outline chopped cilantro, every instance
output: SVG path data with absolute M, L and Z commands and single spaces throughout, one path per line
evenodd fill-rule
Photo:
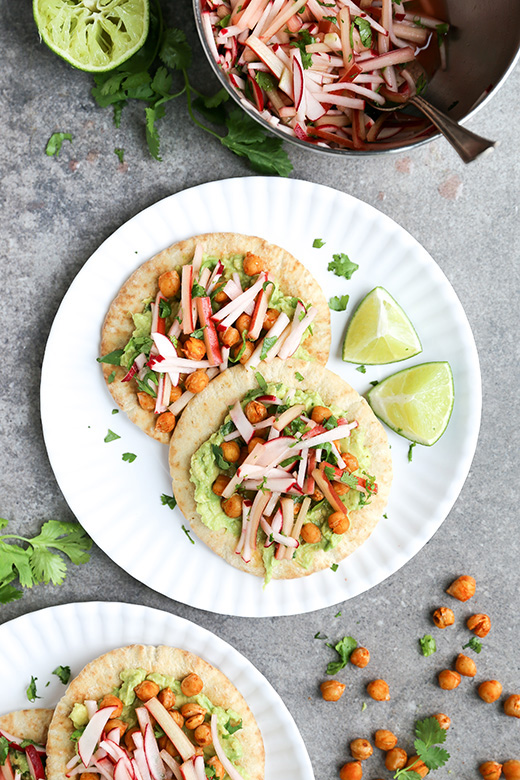
M 153 371 L 148 371 L 143 380 L 137 379 L 136 377 L 136 382 L 138 387 L 141 391 L 146 393 L 155 398 L 157 397 L 157 393 L 155 389 L 151 387 L 149 383 L 151 380 L 154 384 L 158 385 L 158 381 L 156 376 Z
M 65 685 L 70 681 L 71 671 L 70 666 L 60 666 L 53 670 L 52 674 L 56 675 L 59 679 L 61 683 Z
M 165 299 L 160 299 L 159 304 L 159 317 L 164 319 L 165 318 L 171 316 L 172 311 L 171 310 L 171 306 L 168 301 L 164 300 Z
M 247 332 L 245 329 L 242 333 L 242 344 L 240 348 L 235 357 L 229 356 L 229 361 L 233 363 L 239 363 L 240 359 L 244 354 L 246 349 L 247 339 Z
M 241 719 L 237 722 L 233 724 L 229 718 L 228 721 L 225 726 L 225 728 L 230 736 L 231 735 L 233 734 L 237 731 L 242 729 L 242 719 Z
M 257 371 L 256 373 L 255 371 L 255 377 L 259 386 L 265 394 L 267 391 L 267 383 L 265 379 L 261 373 Z
M 330 568 L 333 572 L 336 572 L 338 569 L 338 564 L 335 563 L 331 565 Z
M 210 766 L 205 766 L 205 774 L 207 778 L 216 778 L 217 776 L 214 768 Z
M 334 16 L 323 16 L 323 20 L 329 21 L 337 25 L 337 18 Z
M 307 29 L 302 29 L 298 34 L 297 40 L 293 40 L 290 44 L 291 47 L 296 47 L 300 50 L 303 68 L 307 69 L 311 67 L 313 62 L 312 54 L 306 51 L 306 46 L 315 43 L 315 38 L 309 33 Z
M 449 30 L 449 24 L 447 23 L 443 23 L 441 24 L 437 24 L 436 27 L 437 34 L 441 36 L 447 34 Z
M 0 766 L 4 766 L 9 752 L 9 742 L 4 736 L 0 736 Z
M 342 612 L 340 611 L 336 613 L 334 617 L 336 618 L 341 616 L 342 614 Z
M 196 339 L 203 339 L 204 337 L 204 329 L 208 326 L 204 325 L 203 327 L 196 330 L 191 333 L 190 336 Z
M 96 358 L 97 362 L 110 364 L 113 365 L 120 365 L 120 358 L 125 350 L 117 349 L 101 357 Z
M 364 374 L 366 373 L 366 367 L 363 365 L 361 365 L 356 367 L 356 371 L 357 371 Z
M 360 36 L 362 45 L 367 48 L 371 48 L 372 44 L 372 29 L 368 21 L 362 17 L 356 16 L 353 23 L 358 29 Z
M 223 436 L 225 436 L 232 432 L 236 429 L 234 424 L 232 420 L 229 420 L 229 421 L 223 424 L 220 428 L 219 433 Z
M 216 464 L 219 469 L 228 470 L 232 465 L 224 458 L 222 448 L 215 444 L 211 445 L 212 452 L 214 456 Z
M 228 14 L 223 17 L 217 23 L 218 26 L 222 28 L 226 28 L 228 25 L 232 14 Z
M 388 519 L 388 515 L 385 513 L 384 515 L 383 513 L 383 518 L 386 519 Z
M 137 455 L 129 452 L 125 453 L 123 453 L 122 458 L 123 461 L 131 463 L 135 461 Z
M 124 156 L 125 152 L 124 148 L 114 148 L 114 152 L 118 158 L 121 165 L 124 163 Z
M 354 272 L 360 268 L 358 264 L 352 262 L 347 255 L 343 253 L 333 255 L 333 260 L 328 265 L 328 270 L 333 272 L 335 275 L 343 277 L 350 280 Z
M 292 455 L 294 456 L 290 456 L 284 460 L 280 463 L 280 467 L 285 468 L 293 463 L 297 462 L 302 460 L 302 457 L 299 455 Z
M 265 337 L 263 341 L 260 355 L 260 359 L 263 360 L 267 357 L 267 355 L 270 350 L 275 344 L 279 337 L 274 336 L 272 337 Z
M 162 504 L 163 505 L 167 506 L 171 509 L 173 510 L 177 504 L 176 500 L 174 496 L 169 496 L 166 494 L 162 494 L 160 499 Z
M 313 245 L 312 243 L 313 248 L 321 248 L 327 243 L 320 238 L 316 238 L 315 240 L 314 238 Z
M 463 649 L 468 648 L 472 649 L 475 653 L 480 654 L 480 653 L 482 649 L 482 644 L 476 637 L 472 637 L 467 644 L 463 645 Z
M 116 370 L 112 371 L 108 377 L 107 381 L 109 385 L 110 384 L 113 383 L 115 379 L 115 371 Z M 113 413 L 114 413 L 119 410 L 113 410 L 112 414 Z
M 192 298 L 199 297 L 205 297 L 206 293 L 205 288 L 198 284 L 199 283 L 194 283 L 191 290 Z
M 303 381 L 304 379 L 304 378 L 301 373 L 297 372 L 295 374 L 295 378 L 299 381 Z
M 49 156 L 54 156 L 58 157 L 61 150 L 62 145 L 65 140 L 72 142 L 72 135 L 68 133 L 56 132 L 51 135 L 48 141 L 45 149 L 45 153 Z
M 112 431 L 113 430 L 108 429 L 108 432 L 104 439 L 104 442 L 107 443 L 118 439 L 121 438 L 119 435 Z
M 327 635 L 323 634 L 319 631 L 314 635 L 314 639 L 323 640 L 327 639 L 328 637 Z
M 192 544 L 196 544 L 190 535 L 190 531 L 183 525 L 182 524 L 182 529 Z
M 409 445 L 407 459 L 408 457 L 408 462 L 412 462 L 413 453 L 413 449 L 416 445 L 416 442 L 413 442 Z
M 113 414 L 111 415 L 117 414 L 119 413 L 119 409 L 114 408 L 111 413 Z
M 361 709 L 362 713 L 363 712 L 365 711 L 367 707 L 367 703 L 365 702 L 363 702 Z
M 270 74 L 260 71 L 256 71 L 255 80 L 262 89 L 266 91 L 270 91 L 276 88 L 276 82 Z
M 29 685 L 26 690 L 26 694 L 27 698 L 30 702 L 35 702 L 36 699 L 41 697 L 37 695 L 36 682 L 38 678 L 31 676 L 31 681 Z
M 436 652 L 437 648 L 435 638 L 431 635 L 427 634 L 420 638 L 419 641 L 420 646 L 423 656 L 427 657 L 431 655 Z
M 369 382 L 372 386 L 377 386 L 375 385 L 379 384 L 379 380 L 373 380 Z
M 334 311 L 345 311 L 349 300 L 349 295 L 344 295 L 340 296 L 334 296 L 329 299 L 329 308 Z
M 348 662 L 352 653 L 357 646 L 357 642 L 352 636 L 344 636 L 335 646 L 327 642 L 327 646 L 336 651 L 340 658 L 340 660 L 336 662 L 330 662 L 327 666 L 327 674 L 332 675 L 336 674 L 347 665 Z

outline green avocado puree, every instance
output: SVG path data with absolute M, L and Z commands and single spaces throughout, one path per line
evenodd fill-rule
M 220 445 L 225 438 L 219 429 L 193 454 L 191 461 L 190 478 L 195 487 L 195 500 L 197 504 L 197 510 L 204 524 L 213 531 L 224 530 L 238 537 L 241 530 L 241 518 L 229 518 L 220 507 L 221 498 L 212 492 L 213 483 L 220 472 L 211 445 Z M 307 570 L 312 564 L 314 555 L 319 549 L 327 551 L 336 548 L 342 537 L 333 533 L 328 526 L 327 519 L 333 510 L 325 499 L 309 510 L 306 520 L 320 526 L 322 537 L 319 543 L 313 545 L 301 542 L 292 559 Z M 317 392 L 297 390 L 286 400 L 290 388 L 282 384 L 268 384 L 266 394 L 275 395 L 290 405 L 303 404 L 308 415 L 314 406 L 326 406 Z M 364 434 L 360 428 L 355 428 L 345 443 L 343 450 L 355 455 L 359 464 L 359 469 L 355 474 L 370 473 L 371 454 L 364 444 Z M 276 564 L 274 557 L 274 545 L 267 548 L 263 547 L 264 533 L 259 529 L 257 537 L 258 546 L 261 551 L 266 572 L 265 579 L 267 585 L 272 576 L 273 568 Z M 350 512 L 359 508 L 360 496 L 357 490 L 350 490 L 341 499 Z M 347 417 L 347 413 L 332 404 L 327 405 L 336 417 Z

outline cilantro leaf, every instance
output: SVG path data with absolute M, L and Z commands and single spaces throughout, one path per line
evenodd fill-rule
M 5 604 L 10 603 L 23 597 L 23 592 L 5 582 L 0 583 L 0 603 Z M 15 579 L 14 575 L 11 579 Z
M 159 53 L 159 57 L 164 64 L 174 70 L 188 70 L 191 64 L 192 54 L 190 46 L 183 31 L 177 28 L 169 28 L 164 33 L 161 47 Z
M 345 311 L 349 300 L 349 295 L 344 295 L 340 296 L 334 296 L 329 299 L 329 309 L 336 311 Z
M 58 157 L 61 150 L 62 145 L 65 140 L 72 142 L 72 135 L 68 133 L 57 132 L 52 134 L 48 140 L 45 150 L 45 153 L 49 156 L 54 156 Z
M 213 767 L 209 766 L 205 766 L 205 774 L 207 778 L 216 778 L 217 776 L 215 771 Z
M 414 743 L 417 754 L 427 767 L 432 770 L 438 769 L 446 764 L 450 757 L 450 754 L 443 748 L 425 743 L 422 739 L 417 739 Z
M 199 283 L 194 283 L 192 287 L 192 298 L 199 297 L 205 297 L 206 293 L 205 288 L 198 284 Z
M 335 646 L 327 642 L 327 646 L 337 651 L 341 661 L 331 662 L 327 665 L 327 674 L 334 675 L 346 666 L 353 651 L 357 646 L 357 642 L 352 636 L 344 636 Z
M 101 357 L 96 358 L 97 362 L 102 363 L 106 363 L 112 365 L 120 365 L 120 359 L 123 354 L 124 350 L 123 349 L 119 349 L 111 352 Z
M 372 44 L 372 30 L 370 25 L 368 21 L 362 17 L 356 16 L 353 22 L 358 29 L 360 36 L 362 45 L 367 48 L 371 48 Z
M 37 695 L 36 682 L 38 678 L 31 676 L 31 681 L 29 685 L 26 690 L 26 695 L 29 702 L 35 702 L 36 699 L 41 697 Z
M 445 35 L 448 33 L 449 29 L 449 24 L 447 23 L 436 24 L 436 30 L 438 35 L 440 36 Z
M 229 95 L 225 89 L 221 88 L 218 92 L 211 96 L 199 95 L 193 102 L 193 107 L 207 119 L 214 124 L 221 126 L 225 125 L 227 113 L 224 103 L 228 101 Z
M 165 318 L 171 316 L 172 311 L 169 302 L 163 299 L 160 299 L 159 304 L 159 316 L 164 319 Z
M 137 455 L 133 453 L 127 452 L 128 453 L 123 453 L 122 458 L 123 461 L 131 463 L 135 461 Z
M 265 174 L 277 174 L 283 176 L 288 176 L 293 168 L 291 163 L 286 153 L 283 149 L 281 139 L 266 135 L 261 127 L 250 117 L 238 108 L 230 111 L 226 121 L 228 133 L 225 137 L 221 138 L 221 143 L 239 156 L 247 157 L 253 170 Z
M 190 531 L 183 525 L 182 524 L 182 529 L 192 544 L 196 544 L 190 535 Z
M 177 504 L 176 500 L 174 496 L 169 496 L 165 494 L 162 494 L 160 499 L 162 504 L 163 505 L 167 506 L 171 509 L 173 510 Z
M 356 367 L 356 371 L 357 371 L 364 374 L 366 373 L 366 367 L 363 365 L 361 365 Z
M 336 572 L 338 569 L 338 564 L 335 563 L 331 565 L 330 568 L 333 572 Z
M 415 731 L 416 737 L 428 746 L 436 744 L 443 744 L 446 740 L 446 730 L 441 727 L 435 717 L 430 717 L 416 722 Z
M 359 267 L 359 265 L 351 261 L 345 253 L 333 254 L 333 260 L 328 265 L 328 270 L 333 272 L 335 275 L 343 277 L 350 281 L 353 274 Z
M 328 637 L 327 635 L 323 634 L 319 631 L 314 635 L 314 639 L 323 640 L 327 639 Z
M 263 341 L 260 356 L 260 360 L 264 360 L 267 356 L 267 355 L 270 350 L 274 345 L 278 339 L 278 337 L 275 336 L 271 337 L 265 337 Z
M 108 377 L 107 381 L 109 385 L 110 384 L 113 383 L 115 379 L 115 371 L 116 370 L 112 371 Z M 113 414 L 117 413 L 119 411 L 117 410 L 113 410 L 112 413 Z
M 228 721 L 225 726 L 225 728 L 230 736 L 231 735 L 233 734 L 237 731 L 242 729 L 242 719 L 233 725 L 230 718 Z
M 291 41 L 290 46 L 292 47 L 296 47 L 300 50 L 303 68 L 307 69 L 311 67 L 313 63 L 312 54 L 306 51 L 306 46 L 315 43 L 315 38 L 311 35 L 307 29 L 302 29 L 298 34 L 297 40 Z
M 108 429 L 108 432 L 104 439 L 104 442 L 107 443 L 111 442 L 120 438 L 121 438 L 119 435 L 112 431 L 113 430 Z
M 255 79 L 258 84 L 263 90 L 268 91 L 272 90 L 276 88 L 276 83 L 273 77 L 269 74 L 261 71 L 256 71 Z
M 124 163 L 124 156 L 125 152 L 124 148 L 122 148 L 116 147 L 115 149 L 114 147 L 114 152 L 118 158 L 121 165 Z
M 475 653 L 480 654 L 480 653 L 482 649 L 482 643 L 476 638 L 478 637 L 472 637 L 467 644 L 463 645 L 463 649 L 468 648 L 472 649 Z
M 52 674 L 56 675 L 62 683 L 62 684 L 66 685 L 70 680 L 71 672 L 70 666 L 64 666 L 60 665 L 53 670 Z
M 435 640 L 432 635 L 427 634 L 420 638 L 419 641 L 420 646 L 423 656 L 428 657 L 434 653 L 435 653 L 437 649 Z
M 264 393 L 267 393 L 267 388 L 268 386 L 266 381 L 261 373 L 257 371 L 256 373 L 255 371 L 255 377 L 259 386 Z
M 299 372 L 295 372 L 295 378 L 299 381 L 303 381 L 304 379 L 303 375 Z
M 316 238 L 315 240 L 314 238 L 313 245 L 312 243 L 313 248 L 321 248 L 327 243 L 320 238 Z
M 9 752 L 9 742 L 4 736 L 0 736 L 0 766 L 4 766 Z
M 408 462 L 412 462 L 413 453 L 413 449 L 416 445 L 416 442 L 412 442 L 409 446 L 407 458 L 408 458 Z
M 212 452 L 214 456 L 216 464 L 219 469 L 228 470 L 232 465 L 224 459 L 222 448 L 215 444 L 211 445 Z

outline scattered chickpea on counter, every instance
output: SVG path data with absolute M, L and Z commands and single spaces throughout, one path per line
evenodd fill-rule
M 403 748 L 395 747 L 386 753 L 385 762 L 385 766 L 388 770 L 392 771 L 396 771 L 405 767 L 408 758 L 407 753 Z
M 463 676 L 468 677 L 474 677 L 477 672 L 477 668 L 475 662 L 469 657 L 461 653 L 458 654 L 455 664 L 455 668 L 458 673 Z
M 381 679 L 377 679 L 367 684 L 366 688 L 368 693 L 371 698 L 377 701 L 386 701 L 390 700 L 390 696 L 389 687 L 385 680 Z
M 433 716 L 435 718 L 439 724 L 442 729 L 448 730 L 451 724 L 451 720 L 448 716 L 443 713 L 439 713 Z
M 362 771 L 362 764 L 358 761 L 351 762 L 347 762 L 341 769 L 339 773 L 340 780 L 361 780 L 363 772 Z
M 352 757 L 357 760 L 362 761 L 368 759 L 373 753 L 373 749 L 371 743 L 366 739 L 361 738 L 357 738 L 350 743 L 350 749 Z
M 368 664 L 370 660 L 370 653 L 368 649 L 364 647 L 357 647 L 352 653 L 350 657 L 350 662 L 354 665 L 359 668 L 365 668 Z
M 506 700 L 504 704 L 504 710 L 506 715 L 513 717 L 520 718 L 520 695 L 516 694 L 511 694 Z
M 384 751 L 388 751 L 392 749 L 396 746 L 398 740 L 397 736 L 390 731 L 385 729 L 375 731 L 375 746 L 379 749 Z
M 425 763 L 417 755 L 413 755 L 407 760 L 406 767 L 409 767 L 410 771 L 416 772 L 423 779 L 429 772 L 429 770 Z
M 478 694 L 483 701 L 487 703 L 493 703 L 499 699 L 502 693 L 502 686 L 500 682 L 496 680 L 488 680 L 481 683 L 478 688 Z
M 520 780 L 520 760 L 511 759 L 505 762 L 502 766 L 502 770 L 505 778 L 505 780 Z
M 502 765 L 494 761 L 487 761 L 480 765 L 479 770 L 480 773 L 485 780 L 499 780 L 502 772 Z
M 447 628 L 448 626 L 453 625 L 455 621 L 455 617 L 453 612 L 451 609 L 444 607 L 440 607 L 434 611 L 433 616 L 432 614 L 433 621 L 438 628 L 443 629 Z
M 485 638 L 491 629 L 491 621 L 488 615 L 484 614 L 476 614 L 469 617 L 466 623 L 467 627 L 477 636 L 481 638 Z
M 439 686 L 444 690 L 452 690 L 456 688 L 460 684 L 461 680 L 461 675 L 456 671 L 446 669 L 439 672 L 438 677 Z
M 336 680 L 328 680 L 323 682 L 320 686 L 322 696 L 325 701 L 338 701 L 344 693 L 346 686 L 338 681 Z
M 449 587 L 445 592 L 462 602 L 465 602 L 474 596 L 476 589 L 476 581 L 472 576 L 466 575 L 460 575 Z

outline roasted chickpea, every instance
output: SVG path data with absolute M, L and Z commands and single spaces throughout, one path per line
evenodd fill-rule
M 189 718 L 185 718 L 185 728 L 190 729 L 188 730 L 193 730 L 197 728 L 204 723 L 205 718 L 204 714 L 195 714 Z
M 175 695 L 172 690 L 168 686 L 160 691 L 157 697 L 159 701 L 167 710 L 172 709 L 175 705 Z
M 83 772 L 80 776 L 82 780 L 99 780 L 99 775 L 94 773 L 87 772 Z
M 338 481 L 333 481 L 332 486 L 337 494 L 340 496 L 344 495 L 350 490 L 349 486 L 342 482 Z
M 265 265 L 263 259 L 257 255 L 251 252 L 248 252 L 245 257 L 243 263 L 243 267 L 244 273 L 249 276 L 253 276 L 258 274 L 263 271 Z
M 379 749 L 386 751 L 393 749 L 396 745 L 398 740 L 397 736 L 390 731 L 385 729 L 381 730 L 377 730 L 375 734 L 375 746 Z
M 179 727 L 179 728 L 183 728 L 184 724 L 184 719 L 179 710 L 173 709 L 170 712 L 170 714 L 173 719 Z
M 304 542 L 311 544 L 316 544 L 321 540 L 322 536 L 321 531 L 319 527 L 313 523 L 305 523 L 302 527 L 300 534 Z
M 494 761 L 487 761 L 480 765 L 479 770 L 480 773 L 485 780 L 497 780 L 500 778 L 502 771 L 502 765 Z
M 468 677 L 474 677 L 477 672 L 476 664 L 471 658 L 461 653 L 457 657 L 455 664 L 455 668 L 458 673 L 463 676 Z
M 496 680 L 488 680 L 481 683 L 478 687 L 478 694 L 483 701 L 487 703 L 493 703 L 499 699 L 502 693 L 502 686 L 500 682 Z
M 194 738 L 197 744 L 204 747 L 212 743 L 212 739 L 211 728 L 209 724 L 203 723 L 195 728 L 194 733 Z
M 429 770 L 425 763 L 416 755 L 414 755 L 407 760 L 406 766 L 409 767 L 409 772 L 413 771 L 420 775 L 421 778 L 423 778 L 428 774 Z
M 181 387 L 178 385 L 176 386 L 172 386 L 171 390 L 170 391 L 170 404 L 171 404 L 178 400 L 181 396 L 183 392 Z
M 503 763 L 502 769 L 505 779 L 506 780 L 520 780 L 520 761 L 512 759 L 507 761 Z
M 189 337 L 184 344 L 183 351 L 186 358 L 193 360 L 202 360 L 206 353 L 206 346 L 204 340 L 193 337 Z
M 196 394 L 201 392 L 206 388 L 209 383 L 209 377 L 203 369 L 198 369 L 187 377 L 185 381 L 185 386 L 188 391 Z
M 195 673 L 191 673 L 181 681 L 181 690 L 184 695 L 188 697 L 194 696 L 198 694 L 202 691 L 203 687 L 203 682 L 201 678 Z
M 241 342 L 241 338 L 240 334 L 236 328 L 232 327 L 228 327 L 220 337 L 221 342 L 224 346 L 229 348 Z
M 248 452 L 248 454 L 252 453 L 255 448 L 258 444 L 264 444 L 264 440 L 261 437 L 257 436 L 253 436 L 253 437 L 250 441 L 247 446 Z
M 350 656 L 350 662 L 355 666 L 359 668 L 365 668 L 368 664 L 370 660 L 370 653 L 368 649 L 364 647 L 357 647 Z
M 145 392 L 140 392 L 137 393 L 138 402 L 141 408 L 147 411 L 153 411 L 155 408 L 155 400 L 152 396 Z
M 187 720 L 195 716 L 201 715 L 205 717 L 207 710 L 200 705 L 194 702 L 187 702 L 181 706 L 180 711 L 183 717 Z
M 219 475 L 214 482 L 212 486 L 212 492 L 219 496 L 221 496 L 226 487 L 230 480 L 230 478 L 224 475 Z
M 455 618 L 453 611 L 451 609 L 444 607 L 440 607 L 434 611 L 432 617 L 433 621 L 438 628 L 443 629 L 454 624 Z
M 258 423 L 266 419 L 268 414 L 266 406 L 260 402 L 252 400 L 248 402 L 245 407 L 244 412 L 248 420 L 253 424 Z
M 346 465 L 346 468 L 351 474 L 359 468 L 359 464 L 357 458 L 352 454 L 347 452 L 341 454 L 341 456 Z
M 347 762 L 341 769 L 339 773 L 340 780 L 361 780 L 362 776 L 362 764 L 358 761 L 354 761 L 352 762 Z
M 361 738 L 357 738 L 350 743 L 350 749 L 352 757 L 358 760 L 362 761 L 368 759 L 373 753 L 373 749 L 371 743 L 366 739 Z
M 491 629 L 491 621 L 488 615 L 484 614 L 476 614 L 469 617 L 466 623 L 467 627 L 477 636 L 481 638 L 485 638 Z
M 449 728 L 451 724 L 451 720 L 448 716 L 443 713 L 439 713 L 433 716 L 438 722 L 441 728 L 445 730 L 449 729 Z
M 350 526 L 348 515 L 341 512 L 337 511 L 332 513 L 329 516 L 327 521 L 330 529 L 336 534 L 339 535 L 346 533 Z
M 133 734 L 141 730 L 137 727 L 133 727 L 125 732 L 123 741 L 127 750 L 132 752 L 135 748 L 135 744 L 133 738 Z M 99 778 L 96 779 L 99 780 Z
M 316 488 L 313 493 L 311 497 L 313 501 L 319 502 L 323 500 L 324 499 L 324 495 L 320 490 Z
M 229 517 L 233 518 L 237 518 L 241 516 L 242 512 L 242 498 L 239 494 L 235 493 L 228 498 L 221 500 L 221 507 L 225 514 Z
M 123 708 L 123 703 L 117 696 L 113 695 L 105 695 L 99 704 L 99 709 L 106 707 L 117 707 L 114 711 L 111 716 L 113 718 L 117 718 L 121 715 Z
M 155 424 L 155 431 L 162 433 L 167 433 L 171 432 L 175 428 L 176 420 L 175 416 L 171 411 L 167 411 L 157 416 Z
M 235 345 L 232 349 L 232 355 L 234 360 L 236 360 L 238 355 L 242 352 L 241 357 L 237 360 L 242 364 L 246 363 L 249 358 L 252 354 L 255 348 L 254 342 L 247 341 L 243 347 L 242 343 Z
M 386 701 L 390 700 L 390 696 L 389 687 L 385 680 L 381 679 L 377 679 L 367 684 L 367 691 L 371 698 L 377 701 Z
M 247 314 L 243 313 L 238 318 L 235 324 L 241 338 L 244 331 L 247 333 L 249 330 L 251 322 L 251 316 Z
M 406 765 L 407 759 L 407 754 L 405 750 L 399 747 L 395 747 L 386 752 L 385 763 L 385 767 L 391 771 L 395 771 L 402 768 Z
M 225 460 L 230 463 L 235 463 L 239 460 L 240 454 L 240 447 L 236 441 L 231 441 L 227 442 L 225 441 L 220 445 L 221 447 L 222 453 Z
M 439 685 L 442 689 L 446 690 L 450 690 L 455 689 L 459 685 L 461 681 L 461 677 L 459 673 L 452 670 L 446 669 L 441 671 L 438 675 L 438 679 Z
M 113 729 L 118 729 L 120 734 L 120 738 L 124 738 L 123 737 L 128 727 L 127 723 L 119 719 L 110 719 L 107 723 L 105 727 L 105 734 L 109 734 Z
M 215 755 L 207 761 L 208 766 L 212 767 L 215 773 L 216 780 L 222 780 L 225 776 L 225 772 L 224 768 L 219 759 Z
M 238 465 L 241 465 L 245 460 L 249 454 L 247 446 L 246 445 L 242 447 L 241 447 L 239 460 L 238 461 Z
M 264 330 L 268 330 L 272 327 L 279 317 L 279 313 L 276 309 L 268 308 L 265 315 L 262 326 Z
M 315 406 L 312 411 L 311 415 L 311 419 L 316 423 L 320 424 L 328 419 L 332 416 L 332 411 L 326 407 L 320 406 Z
M 464 602 L 472 598 L 475 593 L 476 587 L 475 579 L 471 576 L 467 575 L 462 575 L 453 582 L 446 591 L 447 593 L 460 601 Z
M 165 735 L 162 736 L 158 738 L 158 745 L 160 750 L 164 750 L 173 757 L 180 755 L 171 740 Z
M 156 697 L 160 690 L 160 686 L 156 683 L 148 680 L 144 680 L 143 682 L 133 688 L 134 692 L 141 701 L 145 702 L 152 698 Z
M 180 278 L 178 273 L 175 269 L 164 273 L 159 276 L 158 281 L 159 291 L 167 298 L 172 298 L 180 291 Z
M 344 693 L 346 686 L 338 681 L 336 680 L 325 680 L 320 686 L 322 696 L 325 701 L 338 701 Z
M 226 293 L 221 289 L 220 289 L 215 293 L 214 300 L 215 302 L 219 304 L 224 304 L 228 302 L 230 300 Z
M 504 703 L 504 711 L 507 716 L 513 717 L 520 718 L 520 695 L 516 694 L 513 694 L 508 697 Z

